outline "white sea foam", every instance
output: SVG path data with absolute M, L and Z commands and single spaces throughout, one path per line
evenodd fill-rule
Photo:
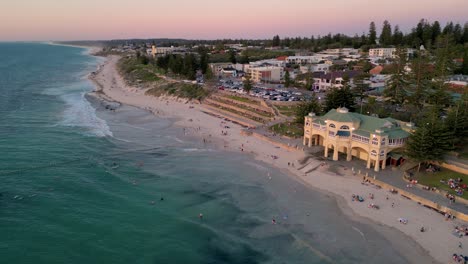
M 61 97 L 66 103 L 68 107 L 63 114 L 63 120 L 61 124 L 65 126 L 85 128 L 88 133 L 98 137 L 113 136 L 107 123 L 101 118 L 97 117 L 95 109 L 91 105 L 84 97 L 85 93 L 83 92 L 81 93 L 74 93 L 62 95 Z
M 186 149 L 182 149 L 182 151 L 187 152 L 215 152 L 215 150 L 213 149 L 207 149 L 191 148 L 184 148 Z

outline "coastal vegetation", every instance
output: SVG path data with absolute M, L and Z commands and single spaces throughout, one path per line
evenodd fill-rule
M 201 100 L 207 96 L 208 96 L 209 92 L 202 87 L 196 84 L 185 83 L 179 82 L 172 82 L 159 85 L 146 91 L 147 95 L 157 96 L 166 95 L 174 96 L 183 98 Z
M 280 123 L 273 125 L 269 127 L 269 130 L 275 133 L 280 135 L 289 137 L 294 138 L 302 137 L 304 132 L 304 128 L 303 125 L 293 122 L 283 122 L 285 123 Z
M 118 68 L 120 72 L 123 76 L 125 80 L 133 84 L 155 82 L 161 79 L 157 74 L 159 74 L 155 68 L 148 64 L 144 64 L 139 58 L 135 57 L 123 57 L 118 63 Z

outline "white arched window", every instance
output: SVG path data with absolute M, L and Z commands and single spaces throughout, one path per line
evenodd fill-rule
M 345 130 L 349 130 L 349 126 L 345 125 L 344 125 L 340 127 L 340 129 Z
M 329 126 L 330 128 L 334 128 L 337 127 L 333 124 L 330 124 Z

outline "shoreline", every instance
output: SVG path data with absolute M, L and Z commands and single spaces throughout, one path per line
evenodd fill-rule
M 175 118 L 174 126 L 182 128 L 186 136 L 192 137 L 196 140 L 208 140 L 211 144 L 222 150 L 246 153 L 253 156 L 255 160 L 261 161 L 272 166 L 305 185 L 314 191 L 318 191 L 334 197 L 341 211 L 352 219 L 363 220 L 388 227 L 390 231 L 396 230 L 408 237 L 419 247 L 422 255 L 429 253 L 433 259 L 441 263 L 447 262 L 453 253 L 462 253 L 457 250 L 459 240 L 452 235 L 453 227 L 458 223 L 444 221 L 443 217 L 411 201 L 405 200 L 399 196 L 393 196 L 387 201 L 385 197 L 391 194 L 382 189 L 378 190 L 370 186 L 362 185 L 359 177 L 351 176 L 351 171 L 344 168 L 341 172 L 344 176 L 338 176 L 327 171 L 327 166 L 320 167 L 307 175 L 293 167 L 287 165 L 300 159 L 305 155 L 299 151 L 291 151 L 276 147 L 260 139 L 248 136 L 240 135 L 243 128 L 230 122 L 223 123 L 221 119 L 203 113 L 203 105 L 176 98 L 146 96 L 143 89 L 128 86 L 116 70 L 115 64 L 118 60 L 118 56 L 110 56 L 99 66 L 97 71 L 89 76 L 98 89 L 88 94 L 110 103 L 115 102 L 136 107 L 150 112 L 157 116 L 167 118 Z M 381 210 L 374 210 L 367 207 L 369 200 L 364 203 L 352 202 L 350 196 L 355 193 L 366 197 L 369 192 L 375 193 L 375 198 L 372 202 L 380 206 Z M 412 257 L 413 252 L 401 248 L 397 250 L 409 260 L 416 263 L 418 259 Z M 410 219 L 406 226 L 397 221 L 399 217 Z M 420 233 L 420 226 L 426 227 L 428 231 Z M 225 130 L 229 132 L 227 136 L 222 136 L 220 132 Z M 272 160 L 272 155 L 279 158 Z M 397 206 L 390 207 L 391 202 Z M 229 128 L 222 127 L 227 125 Z

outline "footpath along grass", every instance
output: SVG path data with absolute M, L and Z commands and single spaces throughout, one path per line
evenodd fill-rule
M 442 168 L 441 167 L 441 171 L 432 173 L 433 172 L 426 172 L 422 167 L 420 172 L 416 174 L 416 178 L 420 184 L 425 185 L 431 187 L 435 187 L 439 189 L 447 191 L 452 194 L 453 194 L 457 197 L 460 197 L 445 183 L 441 183 L 440 181 L 443 180 L 446 182 L 450 179 L 455 179 L 462 178 L 462 184 L 468 184 L 468 175 L 463 174 L 452 171 Z M 468 199 L 468 191 L 464 191 L 463 196 L 464 199 Z

